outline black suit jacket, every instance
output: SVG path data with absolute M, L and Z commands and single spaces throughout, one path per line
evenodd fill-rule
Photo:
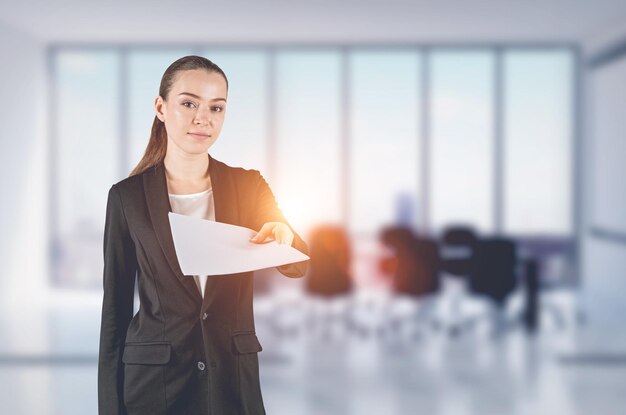
M 252 310 L 253 272 L 208 277 L 203 299 L 192 276 L 183 275 L 176 256 L 168 218 L 170 208 L 163 162 L 142 173 L 125 179 L 112 186 L 108 195 L 104 239 L 103 301 L 98 368 L 99 415 L 130 414 L 174 414 L 197 415 L 265 414 L 260 387 L 257 354 L 262 348 L 256 336 Z M 273 193 L 258 171 L 231 167 L 208 155 L 217 221 L 251 228 L 258 231 L 265 222 L 274 221 L 287 222 L 277 206 Z M 278 267 L 279 271 L 289 277 L 303 277 L 307 261 Z M 133 316 L 133 303 L 135 276 L 137 280 L 140 307 L 138 313 Z M 293 246 L 304 253 L 308 252 L 305 242 L 295 233 Z

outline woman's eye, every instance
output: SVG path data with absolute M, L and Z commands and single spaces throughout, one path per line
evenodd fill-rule
M 191 106 L 196 107 L 194 106 L 196 105 L 191 102 L 185 101 L 187 102 L 183 102 L 182 105 L 188 107 L 186 108 L 191 108 Z M 186 105 L 188 104 L 192 105 L 190 106 Z
M 223 107 L 219 106 L 216 106 L 212 108 L 217 112 L 221 112 L 223 111 Z

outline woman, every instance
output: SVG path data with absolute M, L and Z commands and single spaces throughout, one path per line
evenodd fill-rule
M 187 56 L 174 62 L 164 73 L 155 103 L 156 115 L 145 154 L 129 177 L 112 186 L 108 195 L 104 240 L 104 290 L 98 372 L 99 413 L 103 415 L 116 414 L 215 414 L 265 414 L 260 387 L 257 354 L 262 349 L 255 333 L 252 305 L 253 272 L 205 277 L 183 275 L 175 253 L 168 217 L 169 211 L 251 228 L 258 231 L 252 243 L 262 243 L 272 239 L 307 253 L 307 246 L 285 220 L 268 185 L 258 171 L 231 167 L 211 157 L 207 151 L 218 137 L 224 121 L 228 87 L 227 78 L 218 66 L 203 57 Z M 306 261 L 278 267 L 279 272 L 289 277 L 302 277 L 306 269 Z M 141 307 L 133 317 L 133 304 L 135 275 Z

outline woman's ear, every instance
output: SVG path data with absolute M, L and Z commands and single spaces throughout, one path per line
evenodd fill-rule
M 157 96 L 155 100 L 155 109 L 156 115 L 163 123 L 164 121 L 164 111 L 165 103 L 161 96 Z

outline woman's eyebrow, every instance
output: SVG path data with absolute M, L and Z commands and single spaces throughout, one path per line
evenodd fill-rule
M 199 96 L 195 94 L 187 92 L 183 92 L 178 94 L 179 96 L 182 95 L 187 95 L 195 98 L 200 100 L 203 99 Z M 211 99 L 211 101 L 222 101 L 226 102 L 226 99 L 224 98 L 213 98 L 215 99 Z

